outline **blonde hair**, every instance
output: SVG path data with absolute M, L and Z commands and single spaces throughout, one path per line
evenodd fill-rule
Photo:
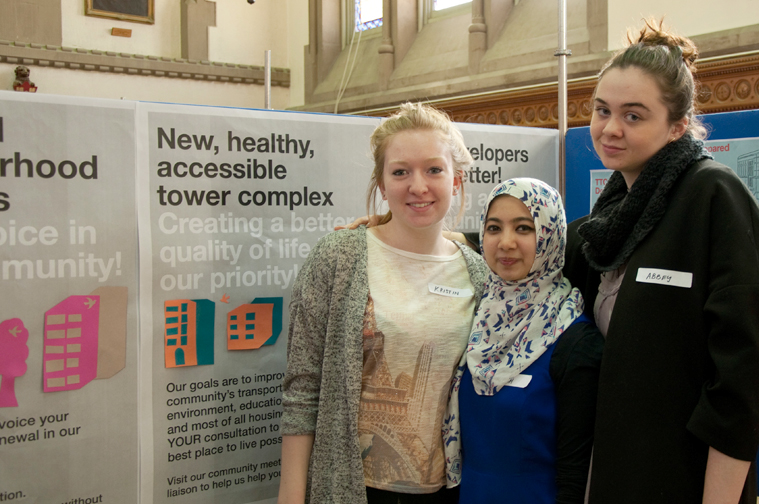
M 672 124 L 684 118 L 688 120 L 687 131 L 695 138 L 702 139 L 706 137 L 707 130 L 696 116 L 697 112 L 696 103 L 697 91 L 694 77 L 695 63 L 698 56 L 698 49 L 690 39 L 675 34 L 663 25 L 663 20 L 649 18 L 644 20 L 644 25 L 638 32 L 630 28 L 627 33 L 627 47 L 617 52 L 606 64 L 599 73 L 599 81 L 608 70 L 616 68 L 623 69 L 630 67 L 639 68 L 655 79 L 659 86 L 664 104 L 668 110 L 668 120 Z
M 378 209 L 377 190 L 383 180 L 385 157 L 388 144 L 393 135 L 405 131 L 426 130 L 438 133 L 450 149 L 455 177 L 461 178 L 461 198 L 462 204 L 457 217 L 459 218 L 464 209 L 464 171 L 473 163 L 473 159 L 466 146 L 462 135 L 445 113 L 425 104 L 408 102 L 401 105 L 399 111 L 386 119 L 375 129 L 371 136 L 370 145 L 374 161 L 374 167 L 367 192 L 367 214 L 376 214 Z M 390 221 L 392 216 L 389 211 L 380 218 L 380 225 Z

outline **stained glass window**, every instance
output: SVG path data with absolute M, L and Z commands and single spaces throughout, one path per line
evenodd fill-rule
M 377 27 L 382 26 L 382 0 L 355 0 L 355 9 L 356 31 L 362 31 Z

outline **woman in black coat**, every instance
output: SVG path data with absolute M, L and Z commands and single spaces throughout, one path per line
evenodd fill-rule
M 756 503 L 756 477 L 750 469 L 759 445 L 759 212 L 755 198 L 730 169 L 713 161 L 703 145 L 704 129 L 695 116 L 695 90 L 692 68 L 698 52 L 690 40 L 671 34 L 659 22 L 651 21 L 602 69 L 594 97 L 594 109 L 590 130 L 594 147 L 605 167 L 615 171 L 589 216 L 569 225 L 566 276 L 583 291 L 587 306 L 606 339 L 600 375 L 594 450 L 589 489 L 589 503 Z

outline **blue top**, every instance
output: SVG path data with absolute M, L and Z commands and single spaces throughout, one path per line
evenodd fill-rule
M 597 383 L 603 340 L 595 327 L 584 316 L 579 319 L 522 374 L 532 376 L 526 388 L 504 387 L 492 396 L 480 396 L 475 392 L 469 370 L 465 371 L 459 391 L 463 460 L 459 504 L 502 503 L 507 496 L 509 504 L 555 504 L 559 502 L 583 503 L 591 448 Z
M 510 503 L 541 504 L 554 504 L 556 494 L 555 471 L 556 447 L 556 414 L 554 386 L 549 373 L 549 364 L 555 345 L 551 345 L 524 373 L 533 376 L 526 388 L 505 387 L 492 396 L 476 395 L 469 370 L 465 371 L 459 393 L 463 457 L 461 488 L 459 504 L 501 503 L 507 495 Z

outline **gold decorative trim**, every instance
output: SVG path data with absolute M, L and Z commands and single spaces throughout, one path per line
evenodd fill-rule
M 457 122 L 466 122 L 554 128 L 558 128 L 558 92 L 557 83 L 525 88 L 439 100 L 432 100 L 432 104 L 445 111 Z M 759 109 L 759 51 L 698 61 L 696 76 L 699 86 L 698 104 L 700 113 L 715 113 L 740 110 Z M 569 127 L 588 126 L 592 113 L 592 98 L 596 83 L 596 77 L 572 80 L 568 83 L 567 118 Z M 389 108 L 364 113 L 368 115 L 382 116 L 391 114 L 395 110 Z
M 0 62 L 5 63 L 101 72 L 120 73 L 124 74 L 226 82 L 264 85 L 264 67 L 207 61 L 199 61 L 105 51 L 37 44 L 29 44 L 0 40 Z M 290 87 L 290 70 L 286 68 L 271 68 L 271 86 Z

